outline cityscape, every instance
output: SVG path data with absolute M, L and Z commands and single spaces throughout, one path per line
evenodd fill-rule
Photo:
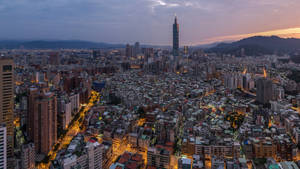
M 184 35 L 181 31 L 181 14 L 169 18 L 168 28 L 171 43 L 164 45 L 135 42 L 121 43 L 104 43 L 76 40 L 0 40 L 0 169 L 300 169 L 300 40 L 296 31 L 292 37 L 277 35 L 261 34 L 236 39 L 229 42 L 225 40 L 198 45 L 187 45 L 180 42 Z M 176 7 L 180 2 L 158 1 L 161 7 Z

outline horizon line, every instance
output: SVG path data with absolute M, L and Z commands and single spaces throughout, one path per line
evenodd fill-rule
M 281 38 L 288 39 L 292 38 L 299 39 L 300 39 L 300 27 L 293 27 L 295 28 L 278 29 L 267 31 L 253 33 L 249 33 L 232 35 L 219 36 L 205 39 L 203 41 L 191 43 L 184 43 L 179 47 L 187 46 L 191 46 L 191 47 L 195 46 L 208 45 L 216 43 L 232 42 L 241 40 L 242 39 L 257 36 L 264 36 L 266 37 L 277 36 Z M 4 39 L 0 39 L 0 41 L 23 41 L 27 42 L 34 41 L 44 41 L 48 42 L 55 41 L 78 41 L 96 43 L 102 43 L 114 45 L 121 45 L 132 44 L 130 43 L 124 43 L 120 42 L 116 43 L 96 41 L 85 40 L 77 39 L 51 39 L 47 38 L 43 39 L 16 39 L 2 38 Z M 141 43 L 142 44 L 140 45 L 153 46 L 159 46 L 172 47 L 172 44 L 160 44 L 146 43 L 142 43 L 140 41 L 136 41 Z

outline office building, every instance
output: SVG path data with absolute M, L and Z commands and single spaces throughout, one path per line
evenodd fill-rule
M 141 53 L 140 48 L 140 43 L 138 42 L 136 42 L 134 46 L 134 56 L 136 56 Z
M 53 93 L 48 91 L 47 88 L 43 89 L 34 88 L 30 88 L 29 101 L 29 108 L 28 133 L 29 137 L 34 143 L 36 153 L 41 154 L 48 154 L 52 147 L 57 141 L 57 104 L 56 97 Z
M 133 55 L 133 47 L 131 45 L 127 44 L 126 46 L 126 50 L 125 53 L 126 51 L 126 56 L 127 58 L 131 58 Z
M 14 140 L 14 128 L 13 123 L 14 117 L 13 113 L 14 101 L 13 99 L 14 95 L 14 64 L 13 59 L 4 57 L 0 58 L 0 110 L 0 122 L 1 124 L 5 124 L 7 133 L 7 158 L 12 158 L 14 154 L 13 146 Z

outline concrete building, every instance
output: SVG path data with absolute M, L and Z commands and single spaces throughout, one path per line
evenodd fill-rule
M 94 169 L 102 169 L 102 159 L 104 148 L 104 146 L 103 145 L 98 143 L 99 142 L 87 142 L 86 146 L 85 147 L 81 153 L 79 154 L 82 154 L 78 156 L 78 154 L 68 155 L 61 161 L 61 167 L 63 167 L 65 169 L 81 168 Z
M 7 168 L 7 130 L 5 126 L 6 125 L 1 125 L 0 128 L 0 146 L 1 144 L 0 149 L 0 168 L 5 169 Z
M 272 81 L 268 79 L 264 78 L 261 78 L 257 80 L 256 85 L 257 86 L 256 99 L 259 103 L 264 104 L 269 103 L 269 102 L 272 98 Z
M 178 169 L 191 169 L 192 165 L 192 163 L 191 159 L 185 158 L 180 158 L 178 161 Z
M 170 165 L 170 152 L 164 149 L 158 148 L 149 147 L 147 153 L 147 165 L 159 168 L 164 168 L 168 169 Z
M 31 88 L 29 98 L 29 109 L 28 132 L 29 138 L 34 142 L 36 153 L 41 154 L 48 154 L 52 147 L 57 141 L 57 105 L 56 96 L 51 92 L 47 91 L 47 89 L 43 89 L 43 90 L 35 88 Z
M 88 163 L 89 169 L 102 169 L 102 158 L 104 146 L 100 144 L 97 142 L 91 143 L 93 142 L 88 142 L 86 146 L 87 151 Z
M 12 158 L 14 154 L 13 146 L 14 140 L 14 128 L 13 123 L 14 117 L 13 112 L 14 102 L 13 98 L 14 94 L 14 64 L 13 59 L 2 57 L 0 57 L 0 124 L 5 124 L 6 128 L 7 136 L 7 158 Z
M 58 119 L 59 124 L 62 129 L 66 129 L 71 121 L 72 117 L 72 105 L 70 100 L 64 97 L 62 97 L 58 99 L 58 103 L 57 108 L 58 106 L 58 117 L 61 119 Z
M 140 43 L 138 42 L 136 42 L 134 46 L 134 55 L 135 57 L 139 54 L 141 53 L 140 47 Z
M 80 106 L 80 97 L 79 93 L 71 93 L 69 97 L 71 104 L 71 109 L 72 113 L 77 113 L 78 110 L 79 112 Z
M 127 54 L 125 54 L 127 58 L 131 58 L 132 57 L 134 52 L 133 51 L 133 47 L 131 45 L 127 44 L 126 46 L 126 50 L 125 53 Z
M 21 151 L 21 165 L 22 169 L 35 169 L 35 150 L 34 143 L 28 143 L 30 144 L 26 144 L 22 146 Z

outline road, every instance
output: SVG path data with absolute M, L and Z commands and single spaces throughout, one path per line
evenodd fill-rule
M 79 119 L 83 119 L 88 111 L 94 106 L 94 102 L 97 101 L 99 101 L 99 98 L 100 94 L 94 91 L 92 91 L 92 94 L 88 104 L 79 112 L 78 112 L 80 116 L 79 117 L 71 126 L 70 125 L 66 134 L 63 138 L 58 139 L 57 143 L 60 145 L 58 147 L 55 151 L 53 146 L 51 151 L 48 154 L 50 158 L 48 159 L 50 159 L 48 163 L 43 163 L 39 164 L 37 168 L 40 169 L 47 169 L 50 167 L 51 161 L 53 161 L 55 159 L 57 152 L 64 148 L 66 148 L 71 141 L 73 137 L 77 135 L 78 133 L 83 131 L 84 129 L 85 128 L 80 129 L 80 126 L 82 126 L 84 121 L 84 120 L 79 121 L 81 120 Z

